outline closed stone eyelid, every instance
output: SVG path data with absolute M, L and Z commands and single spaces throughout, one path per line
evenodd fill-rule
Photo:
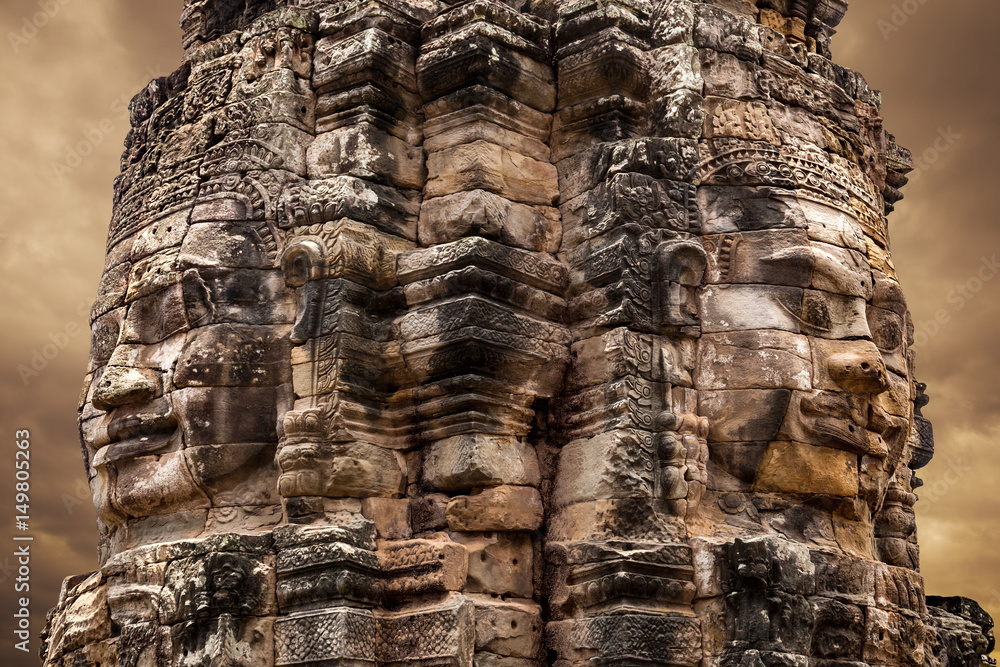
M 815 331 L 827 333 L 831 332 L 833 328 L 828 328 L 817 325 L 806 320 L 783 303 L 779 301 L 778 305 L 795 320 L 808 329 Z M 846 322 L 832 322 L 836 325 L 846 325 Z

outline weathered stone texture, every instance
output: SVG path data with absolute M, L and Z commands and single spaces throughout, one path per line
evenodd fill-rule
M 992 648 L 992 621 L 971 600 L 925 599 L 916 538 L 916 474 L 935 452 L 923 385 L 913 380 L 913 325 L 890 257 L 888 218 L 912 165 L 882 126 L 879 95 L 858 74 L 832 63 L 829 42 L 848 5 L 845 0 L 647 0 L 503 2 L 499 0 L 186 0 L 183 67 L 146 87 L 134 100 L 108 238 L 106 268 L 92 315 L 92 352 L 79 416 L 87 470 L 100 522 L 100 572 L 68 579 L 46 632 L 44 664 L 485 667 L 620 665 L 816 667 L 977 665 Z

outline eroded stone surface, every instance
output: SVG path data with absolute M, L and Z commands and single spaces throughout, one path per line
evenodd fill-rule
M 891 667 L 974 665 L 992 648 L 992 620 L 968 599 L 925 599 L 916 536 L 914 474 L 935 452 L 923 386 L 913 379 L 912 322 L 890 257 L 888 219 L 912 163 L 881 125 L 879 95 L 857 74 L 831 62 L 830 40 L 847 7 L 843 0 L 636 0 L 605 2 L 186 0 L 183 17 L 184 65 L 134 98 L 92 329 L 92 353 L 79 413 L 87 472 L 100 520 L 100 572 L 68 579 L 47 627 L 45 665 L 290 665 L 510 667 L 597 665 Z

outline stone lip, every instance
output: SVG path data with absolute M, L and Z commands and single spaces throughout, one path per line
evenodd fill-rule
M 134 411 L 113 415 L 108 428 L 108 443 L 96 452 L 92 464 L 97 467 L 118 461 L 155 453 L 175 444 L 179 436 L 179 422 L 173 411 L 169 409 L 165 412 L 153 410 Z

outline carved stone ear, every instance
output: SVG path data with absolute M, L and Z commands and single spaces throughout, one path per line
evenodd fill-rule
M 934 456 L 934 438 L 933 427 L 930 421 L 922 415 L 922 409 L 929 403 L 930 399 L 926 392 L 926 383 L 916 383 L 917 395 L 914 401 L 914 419 L 909 441 L 911 456 L 909 467 L 913 470 L 917 470 L 927 465 Z
M 210 291 L 197 269 L 188 269 L 182 276 L 182 293 L 186 316 L 191 327 L 210 323 L 215 314 L 215 310 Z
M 286 283 L 289 287 L 301 287 L 307 282 L 317 280 L 323 276 L 327 253 L 325 245 L 319 238 L 304 238 L 296 240 L 289 244 L 282 254 L 280 262 L 284 275 Z
M 296 288 L 297 296 L 297 305 L 296 320 L 291 333 L 292 343 L 299 344 L 317 336 L 322 319 L 324 286 L 320 279 L 325 276 L 326 256 L 326 248 L 320 239 L 308 238 L 295 241 L 286 248 L 281 258 L 281 266 L 287 286 Z
M 703 284 L 707 266 L 707 256 L 701 245 L 693 242 L 669 242 L 659 245 L 655 252 L 655 276 L 653 313 L 655 326 L 661 329 L 680 327 L 700 327 L 700 310 L 697 298 L 697 290 Z

